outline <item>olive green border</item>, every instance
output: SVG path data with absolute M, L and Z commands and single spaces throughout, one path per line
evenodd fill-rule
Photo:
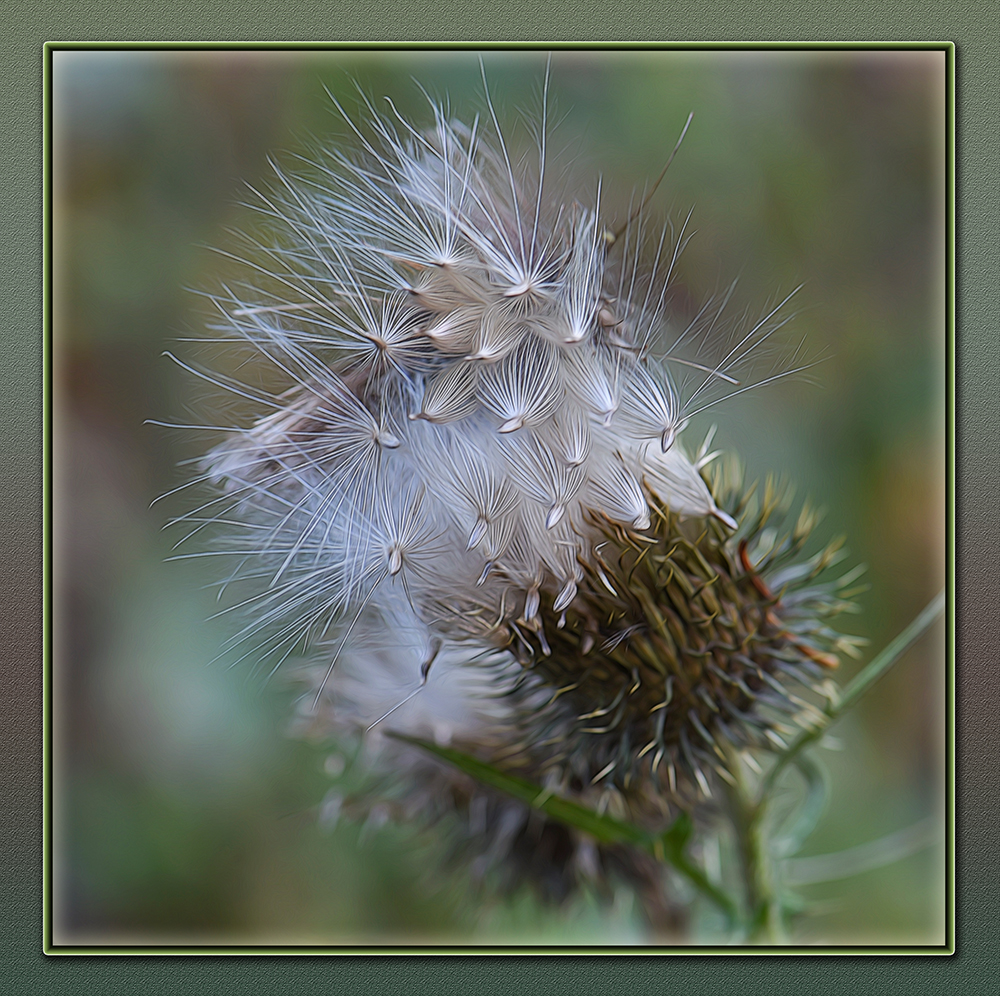
M 899 10 L 896 22 L 859 22 L 855 8 L 840 14 L 814 3 L 785 7 L 750 3 L 702 4 L 599 9 L 562 4 L 574 36 L 609 39 L 682 37 L 953 39 L 958 42 L 959 116 L 959 295 L 962 348 L 958 358 L 959 535 L 976 530 L 975 543 L 958 547 L 961 641 L 959 797 L 960 850 L 968 859 L 959 863 L 959 954 L 953 959 L 785 959 L 773 967 L 755 959 L 584 959 L 301 959 L 286 967 L 266 960 L 186 959 L 170 962 L 171 991 L 267 991 L 276 983 L 295 991 L 384 991 L 394 977 L 409 991 L 519 991 L 542 983 L 549 992 L 646 990 L 710 985 L 712 992 L 797 991 L 812 984 L 845 992 L 869 991 L 877 976 L 888 991 L 986 991 L 986 978 L 995 977 L 996 902 L 984 890 L 998 875 L 973 844 L 985 828 L 983 808 L 996 803 L 996 782 L 986 751 L 992 739 L 987 680 L 993 612 L 976 613 L 973 591 L 984 606 L 995 602 L 996 578 L 982 568 L 999 544 L 988 502 L 995 489 L 997 455 L 996 354 L 985 348 L 991 298 L 995 304 L 996 240 L 988 222 L 996 217 L 997 178 L 984 173 L 995 146 L 997 44 L 987 8 L 950 15 Z M 403 14 L 379 4 L 381 18 L 311 6 L 276 12 L 272 8 L 215 4 L 212 13 L 175 8 L 168 14 L 115 3 L 92 3 L 75 8 L 14 14 L 5 74 L 8 162 L 14 182 L 5 189 L 5 217 L 15 230 L 6 238 L 8 363 L 13 385 L 7 392 L 14 440 L 30 452 L 11 461 L 4 514 L 9 558 L 0 570 L 9 595 L 38 590 L 38 478 L 41 267 L 39 241 L 41 171 L 39 142 L 41 41 L 54 38 L 219 38 L 233 33 L 227 24 L 238 18 L 240 34 L 329 38 L 334 24 L 340 37 L 390 36 L 429 39 L 436 33 L 434 17 L 423 8 Z M 9 693 L 4 695 L 8 796 L 7 875 L 0 909 L 9 956 L 2 970 L 17 991 L 135 991 L 166 976 L 167 964 L 154 959 L 43 959 L 39 944 L 39 853 L 38 636 L 11 621 Z M 474 8 L 448 18 L 450 37 L 568 38 L 532 6 L 507 4 L 486 17 Z
M 581 946 L 417 945 L 275 945 L 253 944 L 219 945 L 55 945 L 52 940 L 51 809 L 51 763 L 46 763 L 43 807 L 45 858 L 43 869 L 43 933 L 45 953 L 52 955 L 102 954 L 135 956 L 144 954 L 213 955 L 472 955 L 622 955 L 622 946 Z M 709 945 L 628 947 L 627 955 L 754 955 L 890 954 L 951 955 L 954 951 L 954 832 L 953 718 L 950 700 L 947 704 L 946 868 L 947 882 L 946 943 L 942 945 L 865 945 L 789 946 L 777 950 L 748 946 L 713 946 Z M 945 181 L 949 207 L 953 209 L 954 147 L 954 45 L 948 41 L 923 43 L 871 44 L 792 43 L 784 45 L 744 43 L 684 44 L 684 49 L 743 50 L 758 48 L 808 50 L 879 48 L 943 50 L 946 56 L 946 113 L 945 118 L 947 161 Z M 299 43 L 264 43 L 259 46 L 193 42 L 161 44 L 58 42 L 44 45 L 44 153 L 46 180 L 51 150 L 51 122 L 50 118 L 52 59 L 53 52 L 71 50 L 217 50 L 255 47 L 293 51 L 314 50 L 318 46 Z M 46 181 L 45 206 L 47 261 L 44 278 L 46 346 L 51 351 L 50 298 L 49 185 Z M 49 665 L 45 686 L 45 748 L 51 748 L 52 727 Z M 948 420 L 951 424 L 953 326 L 949 321 L 947 371 Z M 949 242 L 947 251 L 949 316 L 953 297 L 953 248 Z M 375 46 L 356 43 L 338 45 L 336 49 L 404 49 L 412 46 L 379 44 Z M 598 48 L 637 49 L 645 46 L 603 43 Z M 460 42 L 444 46 L 452 50 L 471 47 Z M 953 235 L 953 218 L 949 212 L 947 233 Z M 948 433 L 948 454 L 954 450 L 952 434 Z M 45 397 L 45 414 L 51 411 L 51 397 Z M 544 49 L 552 45 L 518 45 Z M 954 668 L 948 667 L 949 686 Z M 953 626 L 947 625 L 949 644 Z M 46 447 L 52 433 L 45 431 Z M 47 630 L 52 622 L 46 612 Z M 953 571 L 948 569 L 949 586 Z

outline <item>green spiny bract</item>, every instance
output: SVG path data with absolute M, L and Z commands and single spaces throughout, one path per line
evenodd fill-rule
M 830 675 L 841 653 L 853 654 L 856 641 L 831 629 L 827 620 L 854 607 L 848 588 L 857 570 L 833 582 L 818 577 L 843 557 L 838 540 L 808 558 L 802 555 L 817 517 L 805 507 L 791 529 L 779 529 L 787 511 L 787 492 L 768 481 L 761 496 L 740 487 L 738 474 L 719 472 L 712 491 L 740 523 L 735 533 L 711 517 L 684 520 L 654 503 L 649 529 L 629 529 L 595 513 L 592 557 L 580 561 L 583 576 L 570 609 L 552 609 L 557 592 L 542 590 L 532 625 L 514 621 L 504 631 L 508 649 L 517 657 L 517 673 L 498 664 L 496 689 L 503 716 L 474 735 L 457 735 L 451 745 L 548 791 L 656 832 L 665 830 L 681 811 L 707 825 L 714 822 L 734 764 L 751 764 L 813 722 L 823 701 L 837 694 Z M 410 747 L 396 744 L 388 750 L 394 772 L 347 802 L 356 815 L 384 804 L 402 820 L 445 826 L 452 856 L 497 888 L 508 891 L 528 882 L 545 900 L 561 901 L 585 884 L 608 896 L 617 880 L 636 890 L 647 918 L 661 930 L 679 926 L 683 905 L 663 887 L 663 870 L 645 854 L 627 846 L 602 844 Z
M 850 645 L 826 626 L 825 617 L 846 607 L 842 599 L 829 597 L 825 589 L 802 589 L 802 583 L 836 559 L 839 544 L 835 542 L 805 565 L 781 567 L 794 559 L 807 540 L 812 518 L 807 510 L 789 534 L 779 537 L 768 526 L 777 498 L 769 484 L 760 513 L 734 535 L 714 518 L 684 519 L 655 504 L 650 528 L 638 531 L 593 514 L 594 527 L 602 536 L 589 560 L 580 559 L 583 577 L 570 607 L 558 613 L 544 597 L 535 627 L 512 626 L 511 648 L 525 668 L 523 724 L 534 747 L 531 767 L 562 772 L 561 782 L 608 787 L 608 792 L 677 800 L 710 795 L 713 772 L 728 781 L 735 750 L 780 745 L 797 724 L 807 724 L 816 707 L 801 694 L 828 692 L 829 671 L 839 663 L 834 652 Z M 550 693 L 539 708 L 539 694 Z

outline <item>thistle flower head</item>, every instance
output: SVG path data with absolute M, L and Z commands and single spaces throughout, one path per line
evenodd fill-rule
M 651 237 L 641 210 L 617 230 L 602 214 L 599 184 L 586 202 L 562 202 L 548 189 L 546 111 L 532 153 L 524 157 L 505 135 L 487 97 L 486 114 L 463 123 L 433 103 L 431 127 L 412 125 L 391 109 L 349 124 L 354 153 L 334 149 L 298 176 L 277 169 L 274 189 L 255 194 L 263 231 L 246 241 L 244 281 L 215 299 L 220 335 L 239 344 L 282 382 L 273 393 L 210 376 L 256 406 L 253 424 L 233 430 L 203 461 L 216 497 L 186 519 L 219 524 L 237 566 L 228 580 L 249 584 L 236 650 L 277 665 L 297 651 L 312 653 L 311 685 L 301 722 L 328 731 L 370 726 L 388 715 L 405 730 L 452 740 L 558 790 L 656 821 L 726 777 L 733 751 L 779 739 L 781 723 L 804 721 L 810 708 L 792 688 L 820 686 L 830 664 L 831 634 L 787 594 L 772 562 L 801 547 L 807 529 L 766 549 L 763 521 L 737 528 L 743 497 L 716 498 L 702 473 L 713 454 L 689 456 L 680 438 L 689 417 L 737 389 L 734 374 L 781 321 L 776 309 L 732 344 L 705 341 L 719 314 L 706 312 L 678 332 L 668 313 L 669 280 L 688 225 Z M 392 757 L 408 756 L 410 802 L 424 810 L 461 797 L 468 827 L 487 819 L 510 853 L 527 826 L 524 809 L 468 787 L 459 792 L 439 767 L 382 743 Z M 421 691 L 432 674 L 449 678 L 443 699 Z M 586 863 L 576 839 L 565 853 Z
M 843 556 L 837 541 L 809 557 L 802 556 L 817 518 L 807 507 L 789 524 L 789 492 L 770 481 L 761 489 L 745 487 L 731 463 L 715 474 L 712 489 L 740 523 L 734 533 L 711 516 L 683 519 L 662 508 L 652 510 L 650 526 L 641 530 L 602 519 L 594 522 L 596 543 L 568 609 L 555 608 L 555 589 L 541 589 L 530 620 L 515 620 L 518 638 L 493 651 L 482 641 L 445 640 L 435 647 L 433 678 L 424 686 L 413 672 L 415 634 L 397 630 L 345 652 L 336 696 L 325 696 L 318 711 L 304 698 L 297 722 L 301 736 L 349 730 L 362 716 L 380 724 L 365 739 L 365 767 L 383 774 L 359 793 L 332 790 L 339 811 L 361 818 L 392 813 L 407 823 L 446 823 L 452 855 L 496 890 L 529 883 L 547 900 L 562 900 L 585 884 L 607 893 L 614 881 L 624 881 L 643 897 L 644 910 L 661 928 L 675 926 L 684 906 L 659 888 L 662 871 L 632 847 L 598 842 L 378 731 L 389 727 L 450 745 L 547 791 L 655 832 L 663 830 L 684 810 L 706 825 L 715 823 L 739 764 L 756 768 L 758 752 L 780 750 L 800 731 L 821 720 L 820 708 L 838 694 L 830 676 L 841 654 L 856 655 L 855 642 L 832 629 L 831 618 L 853 607 L 848 588 L 859 572 L 851 571 L 834 583 L 817 580 Z M 302 675 L 310 689 L 322 680 L 326 664 L 322 657 Z

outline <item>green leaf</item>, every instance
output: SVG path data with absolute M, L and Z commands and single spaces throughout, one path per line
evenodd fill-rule
M 775 852 L 784 857 L 788 857 L 798 852 L 806 840 L 816 828 L 828 802 L 830 789 L 829 782 L 825 769 L 808 753 L 798 754 L 792 763 L 796 766 L 804 779 L 806 792 L 789 829 L 782 832 L 775 845 Z
M 630 845 L 649 851 L 659 860 L 670 864 L 725 913 L 732 923 L 737 913 L 733 902 L 707 879 L 706 875 L 686 856 L 685 849 L 693 833 L 693 825 L 689 814 L 681 813 L 667 831 L 661 834 L 651 834 L 635 825 L 600 814 L 555 794 L 530 781 L 504 772 L 489 764 L 455 749 L 397 733 L 390 732 L 389 736 L 431 753 L 484 784 L 499 790 L 544 813 L 552 819 L 586 833 L 601 843 Z
M 646 832 L 634 826 L 597 813 L 553 794 L 534 783 L 501 771 L 493 766 L 452 748 L 440 746 L 430 742 L 392 732 L 392 737 L 403 741 L 433 754 L 481 782 L 508 794 L 530 806 L 539 809 L 558 821 L 575 827 L 587 833 L 602 843 L 625 843 L 652 849 L 652 839 Z
M 793 887 L 843 879 L 889 865 L 940 842 L 942 830 L 940 817 L 931 815 L 910 826 L 873 841 L 843 851 L 802 858 L 792 858 L 784 862 L 784 879 Z

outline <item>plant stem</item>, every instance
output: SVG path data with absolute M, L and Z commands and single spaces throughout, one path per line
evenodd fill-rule
M 680 814 L 668 830 L 658 835 L 651 835 L 640 827 L 599 814 L 550 792 L 526 780 L 502 771 L 487 763 L 454 749 L 398 733 L 389 733 L 391 737 L 427 751 L 482 782 L 506 793 L 560 822 L 584 831 L 601 843 L 624 844 L 640 848 L 652 854 L 657 861 L 669 863 L 699 891 L 724 913 L 729 923 L 736 921 L 736 906 L 728 896 L 709 881 L 704 872 L 687 856 L 686 847 L 692 832 L 691 820 L 685 813 Z
M 822 781 L 812 766 L 800 756 L 803 749 L 819 739 L 829 726 L 853 705 L 888 670 L 940 615 L 946 603 L 943 590 L 899 636 L 880 653 L 848 684 L 838 702 L 828 704 L 821 720 L 811 729 L 803 731 L 777 760 L 763 780 L 755 800 L 751 797 L 738 759 L 734 758 L 731 767 L 736 783 L 729 791 L 744 880 L 748 940 L 757 943 L 781 944 L 786 941 L 781 902 L 775 882 L 768 845 L 763 829 L 768 804 L 779 776 L 789 763 L 799 764 L 807 781 L 810 796 L 816 796 L 811 805 L 821 805 Z
M 863 668 L 847 686 L 837 702 L 828 704 L 824 710 L 822 719 L 811 728 L 800 733 L 784 753 L 779 756 L 762 783 L 759 798 L 764 800 L 774 787 L 778 777 L 789 762 L 793 761 L 802 749 L 819 739 L 832 723 L 856 703 L 861 696 L 896 662 L 936 619 L 944 609 L 946 592 L 942 590 L 913 621 L 910 625 Z
M 747 940 L 752 943 L 783 944 L 787 939 L 785 932 L 780 898 L 775 887 L 770 855 L 763 829 L 763 820 L 766 809 L 764 800 L 755 802 L 749 793 L 738 759 L 734 759 L 731 770 L 737 783 L 730 788 L 729 795 L 740 860 L 743 869 Z

